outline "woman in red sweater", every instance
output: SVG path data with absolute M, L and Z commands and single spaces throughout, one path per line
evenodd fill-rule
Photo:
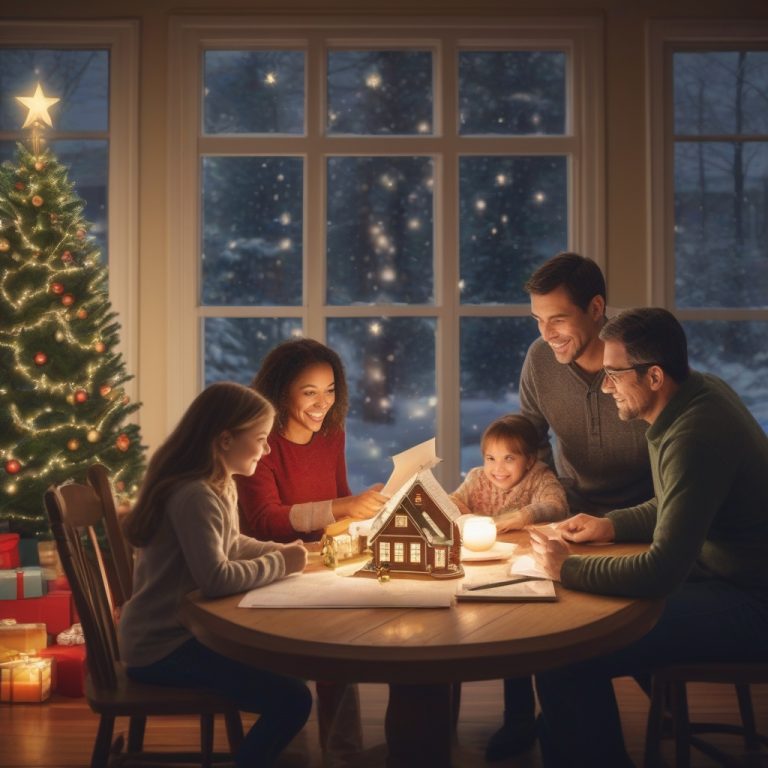
M 313 339 L 297 339 L 281 343 L 267 355 L 251 386 L 272 402 L 276 410 L 275 425 L 269 439 L 270 453 L 264 457 L 252 477 L 236 477 L 237 482 L 242 532 L 264 541 L 291 542 L 298 537 L 307 540 L 319 540 L 325 527 L 341 519 L 363 519 L 372 517 L 386 501 L 378 485 L 353 496 L 347 482 L 344 427 L 348 404 L 348 392 L 343 366 L 337 353 Z
M 296 339 L 279 344 L 265 358 L 251 386 L 273 403 L 276 411 L 274 426 L 268 440 L 270 452 L 263 457 L 253 475 L 236 477 L 242 532 L 263 541 L 292 542 L 298 537 L 307 540 L 319 540 L 325 527 L 339 520 L 371 518 L 387 501 L 380 492 L 381 485 L 374 486 L 358 495 L 352 495 L 348 485 L 345 458 L 345 420 L 348 408 L 348 392 L 343 366 L 337 353 L 313 339 Z M 319 731 L 325 766 L 342 765 L 361 751 L 362 742 L 357 686 L 317 682 Z

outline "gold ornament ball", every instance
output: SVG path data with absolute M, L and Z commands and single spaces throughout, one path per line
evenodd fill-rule
M 63 342 L 65 338 L 65 334 L 60 330 L 57 330 L 55 334 L 55 340 L 58 342 Z
M 68 404 L 73 405 L 74 405 L 75 401 L 74 394 L 70 393 L 71 394 L 66 395 L 66 400 Z
M 101 437 L 99 430 L 92 429 L 87 434 L 87 440 L 91 443 L 95 443 L 99 441 Z
M 77 310 L 76 315 L 77 318 L 82 320 L 87 318 L 88 316 L 88 312 L 84 309 L 82 308 Z
M 85 239 L 87 232 L 83 229 L 78 229 L 76 235 L 80 240 Z
M 96 352 L 100 354 L 104 352 L 106 350 L 106 346 L 103 342 L 99 341 L 94 344 L 94 348 Z
M 36 196 L 33 196 L 31 201 L 34 207 L 41 207 L 44 203 L 44 199 L 39 195 L 34 195 Z
M 80 445 L 79 440 L 72 438 L 67 443 L 67 449 L 73 452 L 79 449 Z
M 0 238 L 0 252 L 8 252 L 10 249 L 10 242 L 5 238 Z
M 6 493 L 9 495 L 15 495 L 17 491 L 17 484 L 14 482 L 9 482 L 5 487 Z
M 41 171 L 45 168 L 45 164 L 41 161 L 37 161 L 33 164 L 35 168 L 38 172 Z

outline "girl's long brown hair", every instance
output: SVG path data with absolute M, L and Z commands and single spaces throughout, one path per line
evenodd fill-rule
M 209 386 L 195 398 L 173 431 L 151 458 L 135 506 L 125 521 L 124 530 L 127 538 L 133 546 L 144 547 L 149 543 L 159 528 L 168 498 L 180 482 L 196 479 L 201 479 L 210 485 L 220 497 L 233 500 L 236 494 L 232 480 L 227 473 L 216 442 L 223 432 L 228 431 L 234 434 L 252 427 L 257 421 L 274 417 L 274 409 L 266 399 L 251 388 L 231 382 L 218 382 Z

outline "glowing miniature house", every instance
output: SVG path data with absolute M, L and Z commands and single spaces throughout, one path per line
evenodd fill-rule
M 461 557 L 461 538 L 457 521 L 461 513 L 428 469 L 423 469 L 412 476 L 389 500 L 385 506 L 372 521 L 367 543 L 373 554 L 372 566 L 378 572 L 385 571 L 392 574 L 426 574 L 436 578 L 450 578 L 462 576 Z

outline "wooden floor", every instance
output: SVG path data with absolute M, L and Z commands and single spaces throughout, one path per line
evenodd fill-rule
M 84 768 L 88 766 L 97 720 L 83 700 L 56 697 L 44 704 L 0 705 L 0 765 L 4 768 Z M 482 756 L 486 741 L 499 724 L 501 713 L 501 682 L 466 683 L 463 687 L 462 708 L 454 759 L 454 768 L 474 768 L 487 765 Z M 383 723 L 387 692 L 386 685 L 360 685 L 366 754 L 359 764 L 371 768 L 383 764 Z M 641 766 L 647 700 L 633 681 L 623 678 L 616 683 L 628 749 L 637 766 Z M 722 722 L 738 722 L 735 696 L 729 686 L 696 685 L 690 687 L 691 717 Z M 197 745 L 198 725 L 196 719 L 174 718 L 154 718 L 148 726 L 146 743 L 170 749 L 188 749 Z M 279 763 L 281 768 L 321 768 L 314 713 L 305 729 L 284 754 Z M 768 686 L 756 686 L 753 690 L 757 718 L 763 732 L 768 731 Z M 504 768 L 541 768 L 538 749 L 534 748 L 527 755 L 494 765 Z M 709 768 L 714 762 L 694 752 L 692 768 Z M 218 723 L 216 735 L 216 748 L 225 749 L 223 725 Z M 738 751 L 738 743 L 719 736 L 717 743 Z M 126 730 L 127 722 L 118 722 L 117 732 Z

